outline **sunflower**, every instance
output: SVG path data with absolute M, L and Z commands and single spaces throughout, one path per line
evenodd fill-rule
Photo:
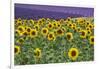
M 70 23 L 68 25 L 69 28 L 73 29 L 73 25 L 74 24 Z
M 56 33 L 57 33 L 58 36 L 60 36 L 64 35 L 64 31 L 61 29 L 57 29 Z
M 31 31 L 31 28 L 30 27 L 26 27 L 26 30 L 29 35 Z
M 80 26 L 79 28 L 78 26 L 76 30 L 78 31 L 76 32 L 78 32 L 82 31 L 81 30 Z
M 38 31 L 40 28 L 38 24 L 33 27 Z
M 86 30 L 81 30 L 80 33 L 80 37 L 82 38 L 86 38 L 87 32 Z
M 87 30 L 87 34 L 89 37 L 92 33 L 91 30 Z
M 71 21 L 71 17 L 68 17 L 66 20 L 67 22 L 70 21 Z
M 66 32 L 66 28 L 64 27 L 62 27 L 62 29 L 65 33 Z
M 47 25 L 48 29 L 52 29 L 53 28 L 53 24 L 50 23 Z
M 82 25 L 84 23 L 84 19 L 80 17 L 81 18 L 77 18 L 77 20 L 78 24 Z
M 43 18 L 41 19 L 43 23 L 45 22 L 45 18 Z
M 43 23 L 42 19 L 39 19 L 38 21 L 38 25 L 43 25 Z
M 32 19 L 31 18 L 28 22 L 33 25 L 34 25 L 34 20 Z
M 89 29 L 93 29 L 93 25 L 91 24 L 90 24 L 87 26 L 91 28 Z
M 61 26 L 60 22 L 57 22 L 57 27 L 60 28 Z
M 73 27 L 74 32 L 77 32 L 77 28 L 78 27 L 74 26 Z
M 36 29 L 32 29 L 30 33 L 30 37 L 32 37 L 32 38 L 37 36 L 37 30 Z
M 49 18 L 45 19 L 49 22 L 50 22 L 50 19 Z
M 72 23 L 74 24 L 72 25 L 76 27 L 76 23 Z
M 89 29 L 90 31 L 90 27 L 86 27 L 87 32 Z
M 88 21 L 85 23 L 86 27 L 91 24 L 90 23 L 89 21 Z
M 57 25 L 57 21 L 55 21 L 54 23 L 53 21 L 53 25 L 56 29 Z
M 24 40 L 24 38 L 19 38 L 16 42 L 19 44 L 23 44 Z
M 18 25 L 22 25 L 22 21 L 21 18 L 17 18 L 19 19 L 16 19 L 16 24 Z
M 14 52 L 16 55 L 20 53 L 20 46 L 15 46 L 14 48 Z
M 90 42 L 90 44 L 94 44 L 94 36 L 90 36 L 89 40 Z
M 73 34 L 71 32 L 67 32 L 66 35 L 67 40 L 70 41 L 73 39 Z
M 23 33 L 23 36 L 27 36 L 28 34 L 27 30 L 26 32 L 25 30 Z
M 37 58 L 41 58 L 42 55 L 41 50 L 40 48 L 36 48 L 34 51 L 34 56 Z
M 47 35 L 48 33 L 48 29 L 46 28 L 42 28 L 41 32 L 43 35 Z
M 76 26 L 73 26 L 72 29 L 75 30 L 76 30 Z
M 22 21 L 23 25 L 25 25 L 27 24 L 27 19 L 23 19 L 23 23 Z
M 25 29 L 24 26 L 18 26 L 18 30 L 22 33 Z
M 79 53 L 78 49 L 76 48 L 71 48 L 70 50 L 69 48 L 68 54 L 69 58 L 75 61 L 78 57 Z
M 21 34 L 19 30 L 15 30 L 15 35 L 22 35 L 22 32 Z
M 64 23 L 64 19 L 60 19 L 59 23 L 60 22 L 62 25 Z
M 55 37 L 53 32 L 50 32 L 47 37 L 49 41 L 50 40 L 55 40 Z

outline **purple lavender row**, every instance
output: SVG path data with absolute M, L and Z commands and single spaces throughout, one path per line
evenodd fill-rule
M 42 18 L 49 18 L 58 19 L 63 18 L 64 19 L 68 17 L 93 17 L 94 15 L 94 8 L 79 7 L 70 7 L 58 6 L 54 6 L 42 5 L 38 5 L 24 4 L 15 4 L 15 18 L 19 18 L 18 17 L 30 19 L 31 18 L 35 19 Z

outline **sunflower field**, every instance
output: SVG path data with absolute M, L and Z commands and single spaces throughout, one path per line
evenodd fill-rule
M 94 59 L 94 18 L 92 17 L 83 17 L 73 18 L 69 17 L 65 19 L 59 19 L 59 20 L 47 18 L 41 18 L 37 20 L 32 19 L 28 19 L 16 18 L 14 24 L 15 29 L 14 30 L 14 49 L 14 61 L 15 65 L 21 65 L 38 64 L 42 64 L 55 63 L 59 63 L 76 62 L 89 61 L 93 61 Z

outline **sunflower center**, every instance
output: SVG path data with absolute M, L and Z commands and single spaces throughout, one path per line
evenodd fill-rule
M 57 26 L 60 27 L 60 25 Z
M 54 26 L 56 25 L 55 23 Z
M 21 43 L 24 41 L 21 39 L 18 41 Z
M 39 50 L 38 52 L 37 50 L 37 56 L 41 55 L 40 54 Z
M 51 38 L 54 36 L 51 34 L 48 36 Z
M 86 24 L 89 25 L 89 23 Z
M 94 38 L 92 38 L 91 41 L 94 42 Z
M 57 32 L 58 34 L 62 34 L 62 30 L 58 30 Z
M 27 34 L 25 31 L 24 33 L 25 37 Z
M 14 52 L 17 53 L 18 51 L 18 49 L 16 48 L 14 48 Z
M 85 34 L 85 32 L 82 32 L 83 37 Z
M 30 29 L 27 29 L 28 32 L 30 32 Z
M 75 55 L 76 57 L 76 51 L 72 51 L 71 55 L 74 57 Z
M 75 26 L 72 28 L 75 29 Z
M 44 30 L 43 29 L 43 33 L 46 33 L 48 31 Z
M 70 24 L 69 26 L 71 27 L 73 25 Z
M 19 28 L 20 31 L 22 31 L 22 28 Z
M 35 32 L 33 30 L 32 35 L 35 35 Z
M 38 51 L 37 51 L 33 54 L 38 57 L 39 55 L 40 57 L 40 52 Z
M 67 35 L 67 38 L 70 39 L 72 37 L 69 35 Z
M 50 23 L 49 27 L 52 27 Z
M 90 34 L 90 31 L 88 31 L 88 34 Z
M 89 27 L 92 28 L 91 24 Z

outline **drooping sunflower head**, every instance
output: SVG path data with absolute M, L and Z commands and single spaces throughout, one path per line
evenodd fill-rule
M 14 49 L 15 56 L 16 55 L 20 53 L 20 46 L 16 46 L 15 44 Z
M 70 41 L 73 39 L 73 34 L 71 32 L 67 32 L 66 35 L 67 40 Z
M 51 40 L 55 40 L 55 36 L 53 32 L 50 32 L 47 37 L 49 41 L 50 40 L 51 42 Z
M 86 38 L 87 34 L 87 31 L 85 30 L 81 30 L 80 33 L 80 37 L 82 38 Z
M 46 28 L 42 28 L 41 32 L 43 35 L 47 35 L 48 33 L 48 29 Z
M 32 29 L 30 33 L 30 37 L 34 38 L 35 37 L 37 36 L 37 30 L 36 29 Z
M 36 48 L 34 51 L 34 56 L 38 59 L 39 57 L 40 59 L 42 55 L 41 50 L 40 48 Z
M 92 44 L 93 46 L 94 42 L 94 36 L 90 36 L 90 39 L 89 37 L 90 44 Z
M 79 52 L 77 48 L 71 48 L 70 50 L 69 48 L 68 54 L 69 58 L 74 61 L 78 58 Z

